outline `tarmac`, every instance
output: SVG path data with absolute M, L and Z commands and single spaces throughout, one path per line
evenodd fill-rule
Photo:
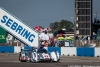
M 40 62 L 36 63 L 26 62 L 20 62 L 18 59 L 19 54 L 17 52 L 16 54 L 10 53 L 0 53 L 0 67 L 100 67 L 100 57 L 83 57 L 69 56 L 61 56 L 60 59 L 61 59 L 60 62 Z

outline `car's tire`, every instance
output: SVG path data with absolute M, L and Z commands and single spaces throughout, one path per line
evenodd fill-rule
M 20 62 L 26 62 L 26 60 L 24 60 L 20 59 Z
M 53 62 L 53 60 L 50 60 L 50 62 Z
M 56 63 L 60 62 L 59 58 L 56 62 L 58 62 Z
M 21 58 L 20 62 L 26 62 L 26 60 L 22 60 Z
M 32 62 L 32 58 L 30 56 L 30 62 Z
M 20 62 L 26 62 L 26 60 L 23 61 L 22 59 Z
M 21 55 L 21 51 L 19 54 L 19 61 L 22 62 L 26 62 L 26 60 L 22 60 Z
M 34 63 L 38 61 L 34 60 L 33 61 L 32 54 L 30 54 L 30 55 L 30 62 Z M 33 54 L 34 56 L 35 58 L 35 54 Z

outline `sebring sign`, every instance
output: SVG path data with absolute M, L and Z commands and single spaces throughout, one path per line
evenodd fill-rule
M 11 14 L 7 12 L 7 11 L 2 8 L 0 8 L 0 26 L 10 33 L 17 38 L 26 44 L 32 47 L 38 47 L 39 43 L 38 37 L 38 33 L 31 28 L 20 20 Z

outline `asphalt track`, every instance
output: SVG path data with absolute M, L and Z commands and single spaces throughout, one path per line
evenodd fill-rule
M 60 62 L 57 63 L 53 62 L 41 62 L 37 63 L 23 62 L 19 62 L 18 58 L 18 54 L 14 54 L 4 53 L 0 53 L 0 67 L 100 67 L 100 57 L 77 57 L 73 56 L 75 57 L 65 56 L 61 56 L 61 58 Z

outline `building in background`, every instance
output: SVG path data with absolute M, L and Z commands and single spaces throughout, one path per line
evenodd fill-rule
M 51 30 L 55 30 L 55 26 L 54 23 L 50 23 L 50 28 Z
M 74 36 L 75 38 L 74 38 L 75 40 L 74 40 L 74 43 L 76 47 L 78 45 L 79 46 L 80 44 L 78 43 L 78 40 L 76 39 L 76 37 L 78 37 L 80 36 L 84 38 L 78 38 L 79 40 L 82 39 L 82 40 L 87 40 L 87 39 L 90 40 L 92 35 L 92 28 L 91 27 L 93 27 L 91 25 L 92 24 L 92 0 L 75 0 L 75 25 L 74 25 L 75 27 L 74 27 Z M 85 44 L 84 46 L 88 46 L 89 45 L 89 42 L 87 42 L 87 45 Z M 76 41 L 77 41 L 77 44 Z M 82 42 L 83 43 L 83 42 Z M 83 45 L 82 46 L 83 46 Z
M 75 0 L 75 30 L 76 30 L 75 34 L 78 35 L 87 36 L 91 36 L 91 31 L 92 17 L 92 0 Z

